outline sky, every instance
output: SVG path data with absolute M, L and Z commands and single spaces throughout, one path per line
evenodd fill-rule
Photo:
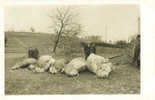
M 86 36 L 95 35 L 101 36 L 103 40 L 127 40 L 127 39 L 135 34 L 138 34 L 138 17 L 140 17 L 140 12 L 139 5 L 137 4 L 108 4 L 104 5 L 72 5 L 72 8 L 79 14 L 78 19 L 78 23 L 80 23 L 83 27 L 84 32 L 80 35 L 82 36 Z M 27 5 L 25 6 L 21 5 L 18 5 L 14 6 L 7 6 L 5 9 L 5 30 L 26 31 L 30 31 L 30 27 L 31 27 L 35 28 L 36 32 L 48 33 L 52 33 L 52 29 L 48 27 L 52 25 L 52 22 L 48 15 L 54 14 L 55 9 L 59 6 L 55 5 L 35 5 L 37 6 L 31 5 Z

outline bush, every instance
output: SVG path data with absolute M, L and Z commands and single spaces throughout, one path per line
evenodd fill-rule
M 118 41 L 117 41 L 115 45 L 121 48 L 126 47 L 127 47 L 128 43 L 126 41 L 122 40 Z

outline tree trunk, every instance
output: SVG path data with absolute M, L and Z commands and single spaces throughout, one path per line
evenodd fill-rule
M 53 51 L 55 54 L 56 50 L 59 40 L 60 37 L 62 32 L 63 25 L 62 23 L 59 33 L 58 31 L 58 36 L 54 46 Z
M 56 41 L 54 46 L 53 51 L 55 53 L 57 46 L 59 41 L 60 33 L 59 33 Z

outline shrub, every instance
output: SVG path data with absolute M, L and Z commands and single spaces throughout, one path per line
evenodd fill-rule
M 115 45 L 121 48 L 126 47 L 128 44 L 126 41 L 122 40 L 118 41 L 117 41 Z

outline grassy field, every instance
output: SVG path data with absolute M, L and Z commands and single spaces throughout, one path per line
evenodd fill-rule
M 47 34 L 40 34 L 20 33 L 5 33 L 8 38 L 8 44 L 5 50 L 5 92 L 7 95 L 26 94 L 139 94 L 140 92 L 140 70 L 134 66 L 128 63 L 132 59 L 125 55 L 126 52 L 125 49 L 118 48 L 98 47 L 97 48 L 97 54 L 106 57 L 111 57 L 115 55 L 123 54 L 123 56 L 112 59 L 110 61 L 115 65 L 116 69 L 113 71 L 108 79 L 100 79 L 96 77 L 93 73 L 87 71 L 85 72 L 80 73 L 80 77 L 67 77 L 67 76 L 63 74 L 59 74 L 53 75 L 47 72 L 45 73 L 34 73 L 26 69 L 21 69 L 13 71 L 10 70 L 11 67 L 24 56 L 27 52 L 27 48 L 25 48 L 15 40 L 17 39 L 21 41 L 27 46 L 34 46 L 38 48 L 40 52 L 41 55 L 47 54 L 51 54 L 51 52 L 49 48 L 52 48 L 53 44 L 53 39 L 55 38 Z M 72 43 L 76 44 L 72 46 L 71 52 L 66 52 L 70 50 L 66 50 L 59 48 L 58 47 L 57 52 L 54 57 L 55 59 L 62 58 L 71 59 L 78 56 L 83 56 L 82 51 L 82 47 L 74 42 Z

